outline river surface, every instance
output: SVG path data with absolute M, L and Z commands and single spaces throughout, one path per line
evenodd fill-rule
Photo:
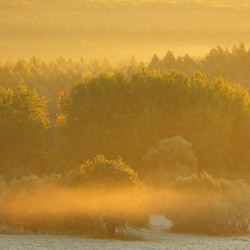
M 161 250 L 159 249 L 172 250 L 193 250 L 197 249 L 202 250 L 250 250 L 250 236 L 234 237 L 213 237 L 196 235 L 178 234 L 167 231 L 170 225 L 162 216 L 153 216 L 151 219 L 151 226 L 149 229 L 145 229 L 133 232 L 144 238 L 146 240 L 136 241 L 124 241 L 114 240 L 92 239 L 81 237 L 52 236 L 42 235 L 0 235 L 0 250 L 59 250 L 98 249 L 132 250 L 137 249 L 154 249 Z

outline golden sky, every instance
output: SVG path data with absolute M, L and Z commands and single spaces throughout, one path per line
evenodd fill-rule
M 149 58 L 153 53 L 164 54 L 169 49 L 179 54 L 190 53 L 196 55 L 204 54 L 210 48 L 218 45 L 231 46 L 240 42 L 250 43 L 250 2 L 245 0 L 222 0 L 218 1 L 208 0 L 165 0 L 63 0 L 0 0 L 0 51 L 3 57 L 29 57 L 33 55 L 48 57 L 56 57 L 60 55 L 71 57 L 106 57 L 119 58 L 134 55 L 140 58 Z

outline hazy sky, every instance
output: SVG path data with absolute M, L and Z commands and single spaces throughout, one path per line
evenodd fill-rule
M 250 2 L 243 0 L 222 0 L 218 1 L 208 0 L 176 0 L 172 1 L 154 0 L 59 0 L 0 0 L 0 50 L 2 57 L 29 57 L 33 55 L 44 57 L 55 57 L 62 55 L 69 57 L 104 57 L 119 58 L 134 55 L 139 58 L 149 58 L 155 53 L 162 55 L 169 49 L 178 54 L 188 53 L 195 55 L 205 54 L 209 48 L 217 45 L 228 46 L 241 42 L 250 43 Z

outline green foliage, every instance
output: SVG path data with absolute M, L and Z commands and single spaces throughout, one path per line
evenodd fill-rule
M 93 76 L 97 76 L 103 72 L 109 73 L 113 73 L 117 70 L 123 73 L 126 77 L 130 78 L 138 70 L 143 67 L 152 72 L 158 71 L 162 75 L 174 69 L 184 72 L 188 77 L 192 76 L 197 71 L 204 72 L 210 81 L 216 76 L 221 76 L 233 82 L 236 82 L 246 87 L 249 87 L 249 78 L 248 66 L 250 62 L 249 50 L 245 48 L 244 44 L 239 44 L 230 50 L 219 47 L 211 49 L 207 55 L 198 60 L 188 55 L 177 57 L 169 50 L 164 57 L 160 58 L 155 55 L 150 62 L 139 62 L 133 57 L 129 60 L 118 64 L 113 63 L 106 59 L 101 60 L 93 59 L 87 61 L 82 58 L 78 60 L 65 59 L 63 56 L 55 60 L 43 60 L 33 57 L 29 60 L 14 60 L 0 63 L 0 86 L 9 88 L 16 89 L 19 84 L 24 84 L 30 88 L 36 88 L 39 94 L 49 100 L 48 105 L 50 117 L 55 121 L 58 108 L 58 95 L 63 92 L 69 92 L 73 84 Z
M 244 44 L 240 43 L 238 46 L 234 45 L 232 49 L 224 48 L 220 46 L 210 49 L 206 56 L 202 57 L 198 60 L 188 55 L 175 57 L 173 53 L 169 51 L 167 53 L 162 59 L 158 58 L 156 54 L 153 56 L 149 64 L 149 70 L 157 70 L 163 73 L 167 72 L 172 69 L 179 70 L 190 76 L 196 71 L 200 71 L 206 74 L 209 80 L 212 80 L 215 76 L 220 76 L 231 81 L 232 82 L 236 82 L 246 87 L 249 87 L 249 74 L 248 69 L 250 62 L 250 50 L 246 48 Z
M 168 181 L 176 178 L 179 176 L 188 176 L 197 171 L 197 160 L 192 149 L 192 144 L 190 143 L 180 136 L 176 136 L 169 139 L 165 139 L 161 140 L 155 148 L 152 148 L 144 155 L 143 160 L 146 165 L 149 169 L 148 170 L 148 174 L 151 180 L 154 179 L 154 183 L 158 185 L 162 185 Z M 154 178 L 151 177 L 154 176 Z
M 24 177 L 20 179 L 14 179 L 8 182 L 0 179 L 0 200 L 2 204 L 0 211 L 0 219 L 1 223 L 16 228 L 21 227 L 25 230 L 29 230 L 38 233 L 67 234 L 85 234 L 115 237 L 115 232 L 117 227 L 125 227 L 128 225 L 135 227 L 145 227 L 148 222 L 148 218 L 146 214 L 146 209 L 142 206 L 144 200 L 145 188 L 134 171 L 119 158 L 115 160 L 107 160 L 104 156 L 100 155 L 94 158 L 93 161 L 84 161 L 80 168 L 61 175 L 54 175 L 46 178 L 28 177 Z
M 97 155 L 92 161 L 88 160 L 84 161 L 82 165 L 78 169 L 69 171 L 67 174 L 62 176 L 62 183 L 72 186 L 88 186 L 92 188 L 102 188 L 106 189 L 121 188 L 128 188 L 132 187 L 140 189 L 144 186 L 139 179 L 136 173 L 127 165 L 123 161 L 120 157 L 115 160 L 108 160 L 102 155 Z
M 0 162 L 2 171 L 10 173 L 16 164 L 16 170 L 18 175 L 18 168 L 20 169 L 25 166 L 33 167 L 34 162 L 41 160 L 42 156 L 45 152 L 45 133 L 48 128 L 49 124 L 46 102 L 44 98 L 40 98 L 35 90 L 31 90 L 23 86 L 19 86 L 16 91 L 9 89 L 0 88 L 0 152 L 1 157 Z
M 60 92 L 69 92 L 73 84 L 93 76 L 97 76 L 103 72 L 109 73 L 113 73 L 117 70 L 123 73 L 126 77 L 130 78 L 137 70 L 143 67 L 152 72 L 158 71 L 162 75 L 174 69 L 184 72 L 187 76 L 191 77 L 195 72 L 199 71 L 205 73 L 208 79 L 211 80 L 216 76 L 220 76 L 232 82 L 236 82 L 246 87 L 249 87 L 250 77 L 248 70 L 250 62 L 250 53 L 243 43 L 235 46 L 230 50 L 220 47 L 212 48 L 206 56 L 198 60 L 188 55 L 177 57 L 169 50 L 163 58 L 154 55 L 150 62 L 137 62 L 134 56 L 127 61 L 117 64 L 113 63 L 106 59 L 101 60 L 93 59 L 87 61 L 82 58 L 75 60 L 68 59 L 61 57 L 53 61 L 43 60 L 33 57 L 29 60 L 14 60 L 0 63 L 0 86 L 9 88 L 16 89 L 19 84 L 24 84 L 31 88 L 36 88 L 39 94 L 49 100 L 48 105 L 50 116 L 54 121 L 57 112 L 58 96 Z
M 237 85 L 233 85 L 221 78 L 216 78 L 210 83 L 203 74 L 197 72 L 189 78 L 179 71 L 172 71 L 161 76 L 156 72 L 150 73 L 144 67 L 140 67 L 128 80 L 120 73 L 109 75 L 103 75 L 76 84 L 68 95 L 62 95 L 60 101 L 60 113 L 58 117 L 58 123 L 63 144 L 62 156 L 79 161 L 82 157 L 86 158 L 100 153 L 115 159 L 119 154 L 143 175 L 144 171 L 142 159 L 146 152 L 164 138 L 170 138 L 176 135 L 182 136 L 193 145 L 193 149 L 198 160 L 200 171 L 204 170 L 217 175 L 229 176 L 236 173 L 240 177 L 247 177 L 249 163 L 250 133 L 250 100 L 248 90 Z
M 117 227 L 125 227 L 127 223 L 134 226 L 143 227 L 147 225 L 148 219 L 144 211 L 138 211 L 138 206 L 143 199 L 144 191 L 144 186 L 134 171 L 119 158 L 115 160 L 108 160 L 102 155 L 98 155 L 91 161 L 87 160 L 81 165 L 79 169 L 73 170 L 61 176 L 60 182 L 65 185 L 75 187 L 79 186 L 88 190 L 101 191 L 107 195 L 107 199 L 103 201 L 104 207 L 102 213 L 98 214 L 100 218 L 102 218 L 107 230 L 108 234 L 114 235 Z M 123 206 L 129 211 L 122 211 L 125 209 L 117 210 L 116 206 Z M 111 202 L 115 203 L 105 207 L 104 206 Z M 112 197 L 108 197 L 110 192 Z
M 249 197 L 250 189 L 249 185 L 241 181 L 230 181 L 223 179 L 216 179 L 205 173 L 198 175 L 193 175 L 189 177 L 180 177 L 173 181 L 170 186 L 171 196 L 171 202 L 166 203 L 165 212 L 166 217 L 172 220 L 174 224 L 174 230 L 180 232 L 220 235 L 226 235 L 245 234 L 249 233 L 250 227 L 250 195 Z

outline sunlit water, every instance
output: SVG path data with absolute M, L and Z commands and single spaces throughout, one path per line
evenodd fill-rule
M 250 237 L 246 236 L 240 237 L 214 237 L 178 234 L 167 232 L 169 226 L 169 222 L 165 220 L 160 216 L 153 216 L 151 219 L 151 225 L 150 229 L 139 230 L 137 234 L 147 239 L 146 240 L 140 241 L 125 241 L 111 240 L 89 239 L 81 237 L 50 236 L 28 235 L 0 235 L 0 249 L 13 250 L 32 250 L 36 249 L 41 250 L 46 249 L 57 250 L 91 249 L 147 249 L 186 250 L 193 249 L 210 250 L 250 250 Z

